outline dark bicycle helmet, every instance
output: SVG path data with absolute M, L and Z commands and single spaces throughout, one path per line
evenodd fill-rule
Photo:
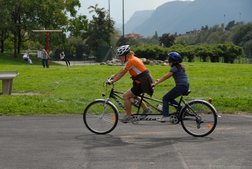
M 117 54 L 116 52 L 117 56 L 127 55 L 130 51 L 130 49 L 129 45 L 122 45 L 124 46 L 120 46 L 117 50 Z
M 181 63 L 182 62 L 182 58 L 180 54 L 176 52 L 171 52 L 169 53 L 168 54 L 169 58 L 168 59 L 169 62 L 177 63 Z

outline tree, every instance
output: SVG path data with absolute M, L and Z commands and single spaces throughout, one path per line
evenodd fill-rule
M 158 40 L 159 38 L 158 39 L 158 34 L 156 30 L 155 33 L 152 38 L 153 39 Z
M 16 0 L 11 0 L 5 1 L 1 0 L 1 8 L 5 9 L 10 14 L 3 18 L 8 21 L 7 24 L 11 33 L 10 36 L 12 37 L 14 46 L 14 56 L 17 57 L 17 55 L 20 51 L 21 44 L 25 38 L 29 38 L 27 33 L 31 33 L 31 29 L 57 29 L 62 28 L 62 30 L 66 24 L 67 26 L 68 19 L 67 15 L 74 16 L 76 15 L 77 11 L 74 7 L 80 7 L 79 0 L 67 0 L 69 1 L 61 0 L 52 1 L 50 0 L 32 0 L 34 1 L 27 0 L 23 0 L 18 2 L 18 4 Z M 8 20 L 8 16 L 10 17 Z
M 8 10 L 6 9 L 4 5 L 3 0 L 0 0 L 0 16 L 1 20 L 0 29 L 0 49 L 2 54 L 4 51 L 4 43 L 5 41 L 8 37 L 9 31 L 9 27 L 10 27 L 8 23 L 9 23 L 10 19 L 10 15 Z
M 245 41 L 243 48 L 244 46 L 244 51 L 248 57 L 248 58 L 252 58 L 252 39 L 250 40 L 246 42 Z
M 204 45 L 201 45 L 197 47 L 195 51 L 197 56 L 199 56 L 201 61 L 206 62 L 209 55 L 208 56 L 208 52 L 207 51 L 206 53 L 207 49 Z
M 70 36 L 72 36 L 76 37 L 81 36 L 84 40 L 87 31 L 88 29 L 88 21 L 86 16 L 82 15 L 79 16 L 69 20 L 69 22 L 68 31 L 70 32 Z
M 194 61 L 194 57 L 195 57 L 194 51 L 192 47 L 193 46 L 187 46 L 182 48 L 184 49 L 181 53 L 182 57 L 187 57 L 188 61 L 189 62 L 193 62 Z
M 6 22 L 7 27 L 12 34 L 13 35 L 14 51 L 14 55 L 16 58 L 17 54 L 17 50 L 19 50 L 18 45 L 19 47 L 21 35 L 22 21 L 21 14 L 24 13 L 24 8 L 23 3 L 16 3 L 16 1 L 12 0 L 8 0 L 10 1 L 3 1 L 1 5 L 4 10 L 3 13 L 8 14 L 10 15 L 8 16 L 4 16 L 3 18 Z
M 149 59 L 154 59 L 163 60 L 167 59 L 167 52 L 164 50 L 167 49 L 158 45 L 143 45 L 145 46 L 141 46 L 133 47 L 133 49 L 135 53 L 138 57 Z
M 243 46 L 245 54 L 249 57 L 251 57 L 252 49 L 251 43 L 252 35 L 252 23 L 249 23 L 245 25 L 241 24 L 234 27 L 233 32 L 232 40 L 235 45 Z
M 240 56 L 242 56 L 243 50 L 242 52 L 242 48 L 238 46 L 233 44 L 234 43 L 226 43 L 224 44 L 218 45 L 218 48 L 222 50 L 222 56 L 224 60 L 224 63 L 234 63 L 234 60 Z
M 89 47 L 93 52 L 96 56 L 97 61 L 101 61 L 104 60 L 105 56 L 101 53 L 105 53 L 103 51 L 107 50 L 104 48 L 110 49 L 110 45 L 111 41 L 110 39 L 111 35 L 114 31 L 114 21 L 110 19 L 109 15 L 108 14 L 105 10 L 104 8 L 98 8 L 98 7 L 97 3 L 95 6 L 90 6 L 89 9 L 90 9 L 90 13 L 94 13 L 92 16 L 92 20 L 90 21 L 87 33 L 87 39 L 86 41 Z
M 225 30 L 231 30 L 231 28 L 235 26 L 235 20 L 233 20 L 229 22 L 225 28 Z
M 169 47 L 173 45 L 174 43 L 175 45 L 175 36 L 173 35 L 171 35 L 168 33 L 164 34 L 159 38 L 160 45 L 162 46 Z

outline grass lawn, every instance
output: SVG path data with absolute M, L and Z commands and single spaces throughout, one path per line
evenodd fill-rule
M 0 95 L 0 115 L 30 115 L 53 114 L 81 114 L 88 103 L 97 98 L 102 98 L 101 94 L 104 90 L 103 86 L 103 82 L 106 78 L 120 70 L 121 66 L 93 65 L 73 66 L 68 68 L 64 65 L 51 65 L 49 69 L 43 69 L 38 60 L 32 65 L 27 65 L 20 59 L 6 59 L 7 55 L 0 55 L 0 71 L 9 70 L 17 70 L 20 74 L 13 80 L 13 95 L 8 96 L 4 95 Z M 190 82 L 190 88 L 192 92 L 188 98 L 201 98 L 206 99 L 210 97 L 213 98 L 213 103 L 219 112 L 224 112 L 232 113 L 243 112 L 252 113 L 252 65 L 246 64 L 202 63 L 196 62 L 194 63 L 185 63 Z M 173 79 L 169 79 L 155 88 L 154 98 L 161 98 L 174 84 Z M 170 69 L 166 66 L 147 66 L 155 79 L 159 78 L 164 74 Z M 124 78 L 117 82 L 116 87 L 118 90 L 125 91 L 131 86 L 131 80 L 128 74 Z M 2 89 L 2 83 L 0 86 Z

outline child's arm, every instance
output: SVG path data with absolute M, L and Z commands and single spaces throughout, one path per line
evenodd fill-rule
M 173 76 L 173 72 L 169 72 L 163 76 L 159 79 L 156 80 L 154 84 L 155 86 L 159 84 L 160 83 L 161 83 L 166 80 L 172 76 Z

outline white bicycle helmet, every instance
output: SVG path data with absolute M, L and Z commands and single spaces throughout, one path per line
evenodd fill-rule
M 117 48 L 117 54 L 116 52 L 117 56 L 120 56 L 128 54 L 130 52 L 130 48 L 129 45 L 122 45 L 124 46 L 119 46 L 121 47 Z

